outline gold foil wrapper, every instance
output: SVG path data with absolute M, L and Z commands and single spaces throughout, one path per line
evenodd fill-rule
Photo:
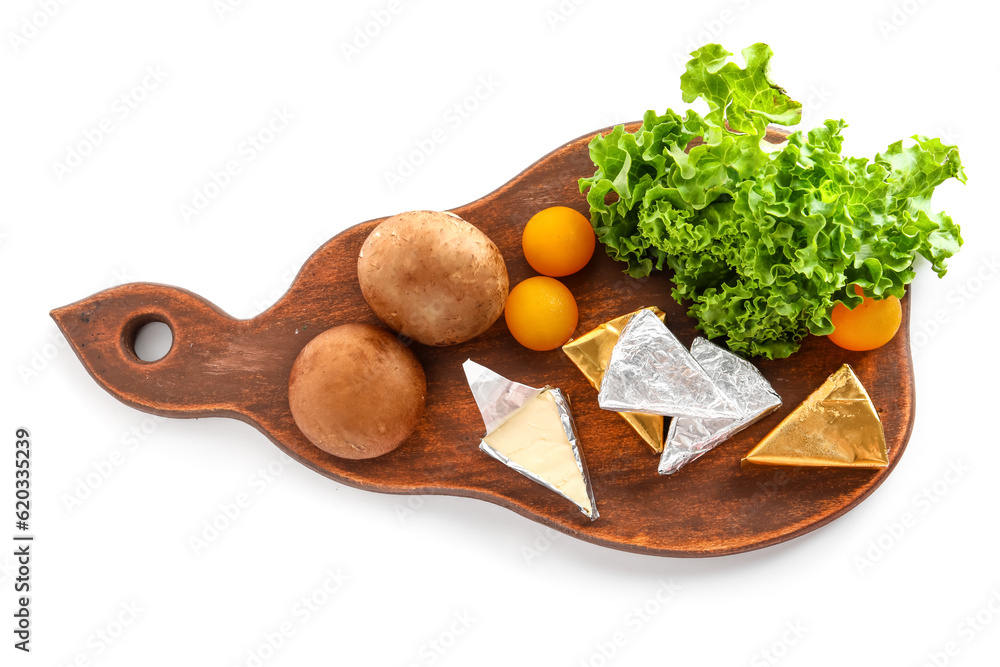
M 877 411 L 865 389 L 849 365 L 844 364 L 777 426 L 742 459 L 741 465 L 745 468 L 755 465 L 817 467 L 882 468 L 889 465 L 883 429 Z
M 599 391 L 612 351 L 629 319 L 643 308 L 611 320 L 568 342 L 562 348 L 565 353 L 581 371 L 595 389 Z M 618 412 L 629 423 L 654 452 L 659 453 L 663 451 L 663 417 L 638 413 Z M 656 306 L 644 308 L 653 312 L 663 322 L 666 314 Z

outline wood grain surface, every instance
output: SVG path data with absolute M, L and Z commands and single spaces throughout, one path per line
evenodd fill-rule
M 338 459 L 311 445 L 298 430 L 289 413 L 287 383 L 292 363 L 303 346 L 323 330 L 347 322 L 379 323 L 361 296 L 356 275 L 358 249 L 381 218 L 352 227 L 325 243 L 305 264 L 288 292 L 272 308 L 249 320 L 235 320 L 201 297 L 179 288 L 149 283 L 124 284 L 51 312 L 89 373 L 113 396 L 139 410 L 171 417 L 227 416 L 250 423 L 301 463 L 341 483 L 385 493 L 458 495 L 487 500 L 583 540 L 627 551 L 667 556 L 709 556 L 741 552 L 783 542 L 830 522 L 867 497 L 891 472 L 905 449 L 914 419 L 914 388 L 909 338 L 909 297 L 904 298 L 902 329 L 888 345 L 867 353 L 843 351 L 822 337 L 807 337 L 800 351 L 786 360 L 756 362 L 785 403 L 781 409 L 671 476 L 657 475 L 657 458 L 621 418 L 598 408 L 595 392 L 562 351 L 532 352 L 515 343 L 501 318 L 487 333 L 465 344 L 441 348 L 412 344 L 429 380 L 427 406 L 416 432 L 398 449 L 380 458 L 359 461 Z M 591 523 L 574 505 L 478 451 L 483 425 L 461 368 L 468 357 L 522 384 L 560 386 L 570 397 L 601 518 Z M 740 469 L 740 457 L 843 363 L 850 363 L 869 392 L 881 416 L 889 449 L 889 467 L 880 470 L 806 469 Z M 492 237 L 506 259 L 512 286 L 533 275 L 519 248 L 522 227 L 535 212 L 559 204 L 589 213 L 576 181 L 594 171 L 586 149 L 592 133 L 558 148 L 489 195 L 453 211 Z M 585 270 L 563 279 L 579 301 L 578 335 L 607 320 L 643 306 L 657 305 L 666 312 L 666 323 L 686 346 L 697 335 L 693 322 L 670 296 L 670 281 L 662 274 L 639 280 L 630 278 L 599 248 Z M 135 331 L 150 320 L 167 323 L 174 341 L 165 358 L 147 364 L 134 355 Z

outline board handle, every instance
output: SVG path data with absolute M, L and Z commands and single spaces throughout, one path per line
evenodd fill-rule
M 200 296 L 176 287 L 151 283 L 131 283 L 105 290 L 80 301 L 51 311 L 51 315 L 88 371 L 98 383 L 122 402 L 147 412 L 176 417 L 232 416 L 244 419 L 249 416 L 248 403 L 275 388 L 260 388 L 261 366 L 275 361 L 253 354 L 254 320 L 236 320 Z M 172 343 L 166 355 L 155 361 L 142 361 L 135 352 L 135 341 L 139 329 L 150 322 L 163 322 L 171 329 Z

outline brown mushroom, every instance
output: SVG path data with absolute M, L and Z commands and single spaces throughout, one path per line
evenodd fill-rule
M 361 248 L 358 261 L 358 276 L 362 294 L 376 315 L 389 327 L 423 344 L 441 346 L 464 342 L 486 331 L 503 313 L 509 286 L 505 262 L 497 246 L 481 231 L 454 214 L 428 211 L 412 211 L 387 218 L 372 231 Z
M 414 431 L 424 409 L 427 388 L 424 372 L 415 354 L 392 333 L 383 328 L 367 324 L 344 324 L 321 333 L 304 347 L 294 362 L 289 381 L 289 401 L 292 415 L 300 430 L 315 446 L 340 458 L 363 459 L 380 456 L 394 450 Z

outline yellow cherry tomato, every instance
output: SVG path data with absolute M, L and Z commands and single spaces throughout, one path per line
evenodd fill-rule
M 535 351 L 553 350 L 569 340 L 576 328 L 578 320 L 578 311 L 576 301 L 569 289 L 552 277 L 536 276 L 522 281 L 510 291 L 504 311 L 506 323 L 511 333 L 520 344 Z
M 901 324 L 901 306 L 899 300 L 893 295 L 877 301 L 870 297 L 864 297 L 863 303 L 852 310 L 840 303 L 834 306 L 831 316 L 835 331 L 828 336 L 832 342 L 842 348 L 853 351 L 866 351 L 881 347 L 893 338 Z M 856 294 L 863 297 L 863 291 L 855 285 Z
M 522 246 L 525 257 L 533 269 L 542 275 L 558 277 L 569 275 L 582 269 L 588 263 L 594 252 L 596 239 L 593 229 L 589 220 L 576 210 L 562 206 L 555 206 L 543 210 L 535 214 L 528 222 L 524 229 L 522 237 Z

